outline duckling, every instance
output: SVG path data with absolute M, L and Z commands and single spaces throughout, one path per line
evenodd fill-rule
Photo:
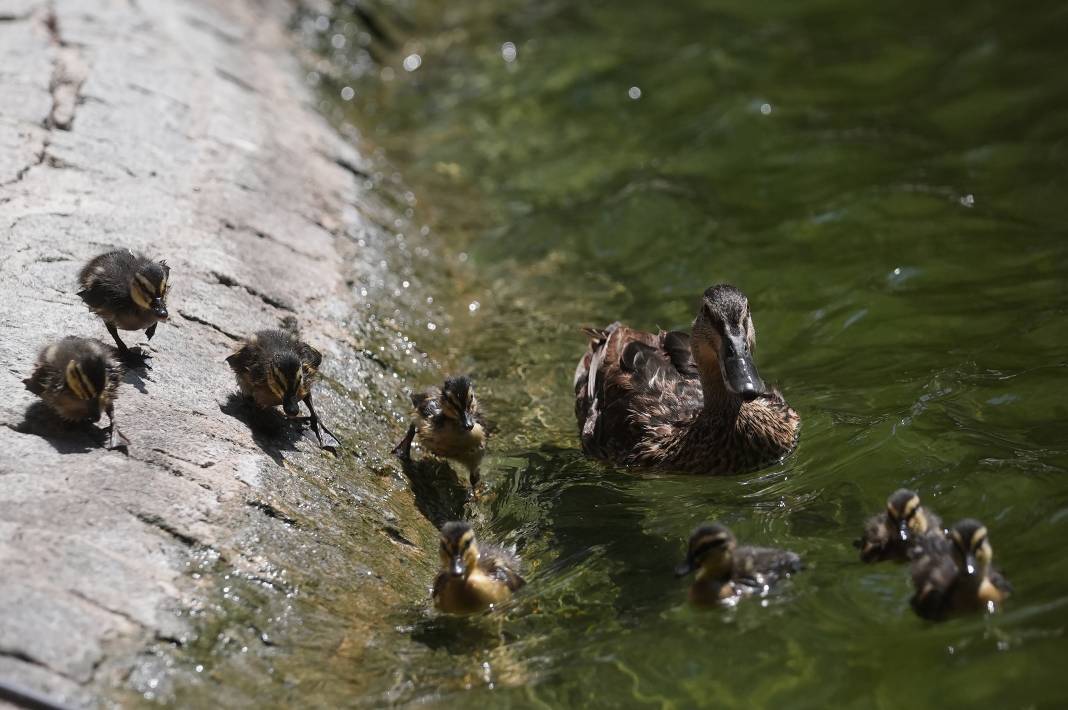
M 88 262 L 79 274 L 79 283 L 82 289 L 78 294 L 91 310 L 103 319 L 107 329 L 115 341 L 122 360 L 133 367 L 147 367 L 148 354 L 139 348 L 129 349 L 119 336 L 118 329 L 131 331 L 144 330 L 147 338 L 151 341 L 159 322 L 167 320 L 169 315 L 166 305 L 170 268 L 165 261 L 154 261 L 126 250 L 119 250 L 99 255 Z
M 785 550 L 746 546 L 738 547 L 733 533 L 721 523 L 699 525 L 690 536 L 686 560 L 674 570 L 678 578 L 697 571 L 697 576 L 689 591 L 689 601 L 698 606 L 711 606 L 724 602 L 732 602 L 755 593 L 762 593 L 779 580 L 801 570 L 802 564 L 799 555 Z
M 870 518 L 866 524 L 862 537 L 853 544 L 860 549 L 861 561 L 868 562 L 890 560 L 901 562 L 908 560 L 917 545 L 920 537 L 927 535 L 943 536 L 941 520 L 930 510 L 922 506 L 918 494 L 908 489 L 899 489 L 888 498 L 885 511 Z
M 458 461 L 468 469 L 472 495 L 477 495 L 477 489 L 480 479 L 480 465 L 486 449 L 487 432 L 470 379 L 464 375 L 447 379 L 439 391 L 430 391 L 412 394 L 411 399 L 415 412 L 415 421 L 411 423 L 405 437 L 393 448 L 393 453 L 403 461 L 410 461 L 412 440 L 418 434 L 422 445 L 435 456 Z
M 61 419 L 71 422 L 98 422 L 102 413 L 108 414 L 107 449 L 124 448 L 124 445 L 115 446 L 115 426 L 113 405 L 123 372 L 111 349 L 98 340 L 69 336 L 44 348 L 40 353 L 31 376 L 23 380 L 26 389 L 40 397 Z
M 1012 587 L 1002 574 L 992 566 L 993 552 L 986 527 L 976 519 L 964 519 L 953 525 L 947 537 L 925 536 L 921 542 L 921 553 L 913 563 L 911 572 L 915 593 L 911 600 L 912 607 L 921 617 L 937 620 L 956 613 L 965 613 L 983 610 L 994 612 L 1010 595 Z
M 616 322 L 604 329 L 588 329 L 590 345 L 577 366 L 574 382 L 576 400 L 575 409 L 582 448 L 587 455 L 617 464 L 694 473 L 731 474 L 759 469 L 779 461 L 794 450 L 799 436 L 800 418 L 777 391 L 768 389 L 759 375 L 753 357 L 756 335 L 748 299 L 732 285 L 722 284 L 706 289 L 690 335 L 676 331 L 654 334 L 633 330 Z
M 518 573 L 519 562 L 512 554 L 497 546 L 477 543 L 471 526 L 466 521 L 447 522 L 441 529 L 440 548 L 441 570 L 435 578 L 432 595 L 436 607 L 441 611 L 452 614 L 469 614 L 483 611 L 510 598 L 513 592 L 524 586 L 525 581 Z
M 251 399 L 259 408 L 268 409 L 281 405 L 286 417 L 293 419 L 300 413 L 298 402 L 303 401 L 311 414 L 306 420 L 317 438 L 319 445 L 323 446 L 320 428 L 335 439 L 341 441 L 321 423 L 313 406 L 312 389 L 323 356 L 314 348 L 301 340 L 295 332 L 283 330 L 262 330 L 248 337 L 237 351 L 226 358 L 235 375 L 242 394 Z

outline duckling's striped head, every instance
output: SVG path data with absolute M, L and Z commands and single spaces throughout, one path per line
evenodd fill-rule
M 992 561 L 993 551 L 988 539 L 987 529 L 980 521 L 973 519 L 965 519 L 956 523 L 949 531 L 949 538 L 953 547 L 954 556 L 961 574 L 970 577 L 974 575 L 985 576 Z
M 479 553 L 473 530 L 468 523 L 461 521 L 447 522 L 441 529 L 440 552 L 440 557 L 444 571 L 455 577 L 465 577 L 473 570 L 479 559 Z
M 446 379 L 441 391 L 442 410 L 445 415 L 458 423 L 465 430 L 469 431 L 474 428 L 476 421 L 477 403 L 470 378 L 465 375 Z
M 169 316 L 166 306 L 166 298 L 169 287 L 169 267 L 165 261 L 148 261 L 136 273 L 130 283 L 130 297 L 140 308 L 152 312 L 155 317 L 160 320 L 166 320 Z
M 929 528 L 929 523 L 918 494 L 910 489 L 899 489 L 887 499 L 887 516 L 892 525 L 896 527 L 896 531 L 903 542 L 908 540 L 910 533 L 917 535 L 925 534 Z
M 686 560 L 675 569 L 676 576 L 682 577 L 700 569 L 715 574 L 725 567 L 729 567 L 731 556 L 736 543 L 733 533 L 725 526 L 717 523 L 699 525 L 690 536 Z
M 302 399 L 304 391 L 304 370 L 300 357 L 295 353 L 286 352 L 276 355 L 269 365 L 267 373 L 267 383 L 273 394 L 282 401 L 283 410 L 287 417 L 296 417 L 299 413 L 298 403 Z
M 765 392 L 765 385 L 760 377 L 753 359 L 756 337 L 756 333 L 747 299 L 741 291 L 729 284 L 721 284 L 709 288 L 704 293 L 700 310 L 694 322 L 691 343 L 693 354 L 703 381 L 717 377 L 722 378 L 722 384 L 726 389 L 746 402 L 752 401 Z M 713 384 L 706 381 L 705 386 Z
M 94 422 L 98 421 L 101 415 L 101 403 L 100 398 L 107 390 L 108 380 L 107 363 L 101 358 L 94 354 L 90 354 L 78 359 L 70 359 L 65 368 L 65 389 L 74 397 L 87 402 L 89 414 L 88 419 Z

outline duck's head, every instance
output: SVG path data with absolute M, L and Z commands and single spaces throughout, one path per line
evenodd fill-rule
M 284 414 L 288 417 L 296 417 L 299 413 L 299 403 L 303 387 L 304 369 L 299 355 L 295 352 L 282 352 L 275 355 L 268 368 L 267 375 L 267 383 L 274 395 L 281 399 Z
M 911 535 L 923 535 L 930 529 L 930 523 L 917 493 L 908 489 L 899 489 L 888 498 L 886 506 L 888 519 L 902 543 L 907 541 Z
M 954 558 L 961 574 L 967 577 L 985 577 L 992 561 L 993 551 L 988 539 L 987 529 L 980 521 L 973 519 L 965 519 L 954 524 L 949 533 L 949 538 L 952 544 Z
M 168 282 L 170 269 L 165 261 L 151 261 L 146 263 L 139 269 L 130 282 L 130 297 L 139 307 L 150 312 L 159 320 L 166 320 L 169 316 L 166 304 L 166 298 L 169 286 Z
M 441 398 L 442 410 L 445 416 L 456 422 L 463 430 L 468 431 L 472 430 L 476 423 L 477 403 L 470 378 L 465 375 L 446 379 L 441 390 Z
M 443 571 L 453 577 L 467 577 L 479 561 L 479 552 L 473 530 L 468 523 L 460 521 L 446 523 L 441 529 L 440 556 Z
M 691 345 L 704 388 L 723 389 L 747 402 L 751 402 L 766 391 L 753 359 L 756 335 L 747 298 L 736 288 L 726 283 L 708 288 L 704 293 L 700 309 L 693 325 Z
M 104 403 L 101 398 L 107 392 L 108 386 L 107 362 L 103 356 L 94 352 L 87 352 L 69 360 L 65 368 L 65 377 L 64 388 L 72 397 L 86 402 L 88 413 L 87 419 L 92 422 L 97 422 L 100 418 Z
M 729 575 L 733 561 L 732 557 L 736 544 L 734 535 L 726 526 L 716 523 L 706 524 L 697 527 L 690 536 L 686 558 L 683 563 L 676 567 L 675 573 L 677 577 L 682 577 L 699 570 L 699 577 L 720 577 Z

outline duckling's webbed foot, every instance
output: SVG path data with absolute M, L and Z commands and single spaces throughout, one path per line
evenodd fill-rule
M 307 419 L 309 425 L 316 437 L 321 448 L 325 448 L 332 449 L 337 447 L 324 445 L 320 430 L 324 431 L 340 445 L 341 441 L 336 435 L 320 422 L 313 405 L 311 394 L 309 393 L 303 400 L 308 408 L 310 415 Z
M 392 449 L 391 453 L 396 456 L 402 461 L 407 462 L 411 460 L 411 446 L 416 433 L 416 427 L 414 423 L 409 426 L 406 434 L 402 440 Z
M 131 368 L 143 369 L 147 370 L 152 368 L 147 361 L 151 355 L 139 347 L 130 348 L 120 339 L 117 329 L 113 323 L 107 323 L 106 326 L 116 343 L 119 358 L 126 367 Z
M 106 431 L 107 435 L 107 446 L 108 450 L 112 450 L 119 451 L 129 456 L 128 446 L 129 441 L 116 426 L 112 407 L 108 407 L 107 413 L 109 418 L 109 424 Z M 116 434 L 120 440 L 116 445 Z

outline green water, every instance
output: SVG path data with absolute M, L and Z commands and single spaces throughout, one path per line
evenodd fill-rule
M 1067 703 L 1068 587 L 1063 548 L 1068 536 L 1068 326 L 1068 193 L 1068 7 L 1061 3 L 903 3 L 507 0 L 503 2 L 413 0 L 375 8 L 388 41 L 360 35 L 366 25 L 343 12 L 316 37 L 345 36 L 346 46 L 328 54 L 340 72 L 319 82 L 339 121 L 351 122 L 381 172 L 370 181 L 413 206 L 404 230 L 426 226 L 450 256 L 430 277 L 439 288 L 432 315 L 397 314 L 399 327 L 447 369 L 473 373 L 486 413 L 499 427 L 484 474 L 491 492 L 473 514 L 483 537 L 515 545 L 528 566 L 530 584 L 505 612 L 476 621 L 437 618 L 420 598 L 388 619 L 391 629 L 374 663 L 334 664 L 316 680 L 316 693 L 335 702 L 534 707 L 873 707 L 1053 707 Z M 639 328 L 687 328 L 702 289 L 723 280 L 739 286 L 750 298 L 758 334 L 757 363 L 804 419 L 800 447 L 787 462 L 754 475 L 718 478 L 626 473 L 586 461 L 577 448 L 571 377 L 585 344 L 577 328 L 619 319 Z M 906 570 L 891 565 L 863 566 L 851 545 L 865 519 L 899 486 L 911 486 L 948 521 L 971 515 L 988 523 L 996 557 L 1017 589 L 1003 614 L 931 625 L 911 614 Z M 763 599 L 703 614 L 685 607 L 685 586 L 670 574 L 695 523 L 715 519 L 728 523 L 743 542 L 787 547 L 801 553 L 808 568 Z M 374 690 L 361 699 L 344 694 L 353 685 Z M 407 72 L 401 61 L 417 53 L 421 65 Z

